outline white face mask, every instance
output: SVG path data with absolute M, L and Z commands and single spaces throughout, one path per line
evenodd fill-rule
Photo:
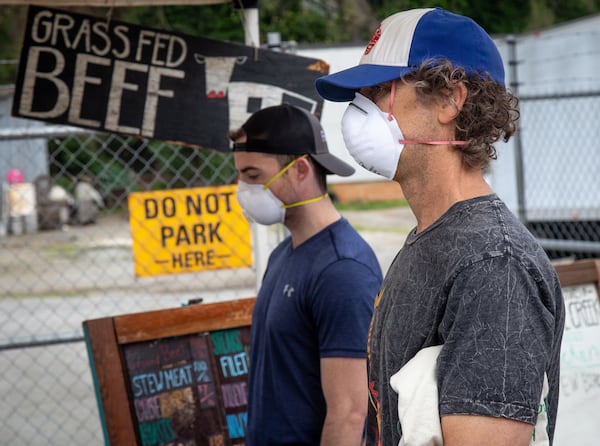
M 326 193 L 320 196 L 290 204 L 285 204 L 274 195 L 269 188 L 272 184 L 286 172 L 298 159 L 297 157 L 285 166 L 265 184 L 249 184 L 238 180 L 237 199 L 245 214 L 249 219 L 263 225 L 270 225 L 284 222 L 286 209 L 320 201 L 329 195 Z M 307 155 L 302 156 L 307 158 Z
M 348 151 L 358 164 L 370 171 L 389 179 L 393 179 L 397 168 L 401 153 L 404 147 L 402 133 L 394 117 L 390 114 L 382 112 L 378 106 L 366 97 L 357 92 L 354 99 L 349 105 L 342 118 L 342 133 Z
M 266 188 L 261 184 L 249 184 L 238 180 L 237 199 L 247 218 L 260 224 L 266 225 L 270 225 L 283 222 L 285 217 L 285 210 L 283 202 L 272 193 L 270 189 Z
M 419 145 L 419 144 L 435 146 L 440 145 L 463 145 L 467 141 L 453 140 L 406 140 L 403 135 L 395 118 L 391 112 L 385 113 L 373 102 L 356 91 L 355 98 L 348 106 L 342 118 L 342 133 L 348 151 L 361 166 L 388 179 L 394 179 L 400 157 L 405 144 Z M 390 96 L 390 111 L 394 103 L 395 85 L 393 81 Z

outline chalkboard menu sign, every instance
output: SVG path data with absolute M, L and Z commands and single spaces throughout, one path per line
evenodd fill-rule
M 565 327 L 561 348 L 561 373 L 559 402 L 554 442 L 555 446 L 596 446 L 600 437 L 600 425 L 596 419 L 600 409 L 600 260 L 583 260 L 567 264 L 556 266 L 565 300 Z
M 212 304 L 200 304 L 180 308 L 112 317 L 87 321 L 83 323 L 106 443 L 112 445 L 171 446 L 235 446 L 244 444 L 247 421 L 247 387 L 251 313 L 254 298 Z

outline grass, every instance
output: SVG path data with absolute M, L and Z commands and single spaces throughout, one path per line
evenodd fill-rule
M 56 243 L 52 243 L 44 247 L 45 251 L 51 256 L 57 256 L 62 258 L 67 257 L 74 257 L 78 256 L 81 252 L 81 248 L 76 244 L 72 243 L 60 244 Z
M 365 211 L 385 209 L 400 207 L 405 207 L 409 205 L 403 198 L 402 200 L 378 201 L 355 201 L 347 203 L 335 203 L 336 208 L 341 211 Z

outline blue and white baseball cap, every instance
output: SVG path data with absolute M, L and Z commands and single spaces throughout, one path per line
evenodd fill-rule
M 352 101 L 356 91 L 361 88 L 376 85 L 402 77 L 414 71 L 425 61 L 440 59 L 447 59 L 456 67 L 462 67 L 470 74 L 486 74 L 499 84 L 504 85 L 504 68 L 501 56 L 494 42 L 482 27 L 470 18 L 452 13 L 441 8 L 423 8 L 396 13 L 386 18 L 378 27 L 366 48 L 357 66 L 316 79 L 316 89 L 323 98 L 336 102 Z

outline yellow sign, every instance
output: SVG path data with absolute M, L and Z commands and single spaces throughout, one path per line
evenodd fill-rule
M 129 194 L 129 202 L 130 224 L 133 242 L 133 252 L 136 276 L 140 277 L 233 268 L 248 267 L 252 265 L 252 255 L 250 233 L 250 227 L 235 197 L 237 185 L 134 193 Z

